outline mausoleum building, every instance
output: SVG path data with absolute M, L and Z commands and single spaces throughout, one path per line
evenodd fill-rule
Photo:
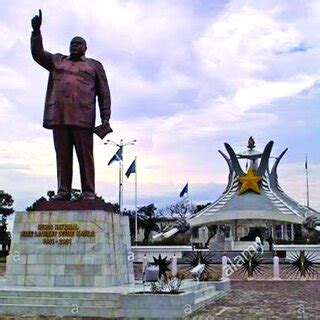
M 228 154 L 218 150 L 227 163 L 229 170 L 228 182 L 224 191 L 218 199 L 191 218 L 190 223 L 193 229 L 193 242 L 203 246 L 207 242 L 209 235 L 208 229 L 214 230 L 214 235 L 208 245 L 215 250 L 241 250 L 247 247 L 248 241 L 253 242 L 258 235 L 264 242 L 271 236 L 272 240 L 282 240 L 293 241 L 301 238 L 301 226 L 306 216 L 313 215 L 320 215 L 317 211 L 298 202 L 285 193 L 279 184 L 277 171 L 279 163 L 287 150 L 286 148 L 278 157 L 271 157 L 271 153 L 274 142 L 270 141 L 262 152 L 256 150 L 254 140 L 250 136 L 247 150 L 237 153 L 233 149 L 228 143 L 224 143 Z M 245 171 L 241 166 L 240 161 L 245 162 Z M 271 159 L 275 160 L 271 168 Z

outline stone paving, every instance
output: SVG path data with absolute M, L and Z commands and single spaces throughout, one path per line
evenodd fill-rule
M 5 274 L 6 268 L 6 264 L 4 263 L 0 263 L 0 276 L 4 276 Z
M 186 319 L 202 320 L 209 319 L 247 319 L 251 320 L 278 319 L 320 319 L 320 281 L 294 281 L 232 281 L 231 286 L 232 291 L 211 305 L 201 309 L 191 316 Z M 15 320 L 19 319 L 30 320 L 54 320 L 63 319 L 60 317 L 50 317 L 23 315 L 25 316 L 0 315 L 0 319 Z M 98 318 L 88 318 L 70 317 L 64 319 L 85 320 L 93 320 Z M 4 273 L 5 269 L 4 265 L 0 265 L 0 274 Z
M 189 319 L 199 320 L 204 319 L 255 319 L 259 320 L 266 319 L 320 319 L 320 281 L 233 281 L 231 284 L 232 291 L 222 298 L 213 304 L 206 307 L 193 314 Z
M 202 320 L 209 319 L 247 319 L 251 320 L 276 319 L 320 319 L 320 281 L 280 281 L 276 282 L 272 281 L 232 281 L 232 291 L 222 298 L 214 303 L 200 310 L 191 316 L 186 319 Z M 50 320 L 57 320 L 61 317 L 46 317 L 25 315 L 24 316 L 0 315 L 0 319 L 15 320 L 19 319 L 30 320 L 39 320 L 43 319 Z M 98 318 L 75 318 L 71 317 L 64 319 L 86 320 L 93 320 Z

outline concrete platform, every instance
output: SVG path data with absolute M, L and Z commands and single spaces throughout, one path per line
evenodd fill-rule
M 10 253 L 7 259 L 6 270 L 6 278 L 7 284 L 13 286 L 62 287 L 105 287 L 133 283 L 134 279 L 132 262 L 129 258 L 133 254 L 131 250 L 129 224 L 128 217 L 101 210 L 77 211 L 49 211 L 17 212 L 15 216 Z
M 107 317 L 118 318 L 122 317 L 131 318 L 137 317 L 148 318 L 180 318 L 188 316 L 199 308 L 207 305 L 224 296 L 230 289 L 230 282 L 227 280 L 215 282 L 198 282 L 190 280 L 185 280 L 181 288 L 182 293 L 177 295 L 171 294 L 164 294 L 158 295 L 137 293 L 143 291 L 143 284 L 139 283 L 101 288 L 83 287 L 79 288 L 65 287 L 54 287 L 8 286 L 5 283 L 5 279 L 0 279 L 0 314 L 61 316 L 86 317 Z

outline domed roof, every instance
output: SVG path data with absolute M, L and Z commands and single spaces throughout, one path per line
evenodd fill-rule
M 258 151 L 254 150 L 255 146 L 254 140 L 250 137 L 248 145 L 248 150 L 236 154 L 230 145 L 226 143 L 225 144 L 229 157 L 219 150 L 219 153 L 223 156 L 227 163 L 229 168 L 229 175 L 227 187 L 219 198 L 214 202 L 195 215 L 190 221 L 191 226 L 197 226 L 205 224 L 211 224 L 217 221 L 222 221 L 248 219 L 258 219 L 284 221 L 294 223 L 302 223 L 305 218 L 310 215 L 320 215 L 318 212 L 306 206 L 302 205 L 290 197 L 283 191 L 278 182 L 277 168 L 280 161 L 288 149 L 286 149 L 277 157 L 270 172 L 269 167 L 269 161 L 273 143 L 271 140 L 265 147 L 262 153 Z M 247 172 L 242 169 L 238 159 L 245 158 L 252 160 Z M 243 187 L 244 182 L 248 184 L 244 189 Z M 257 158 L 261 158 L 258 164 Z M 238 192 L 244 190 L 246 192 Z

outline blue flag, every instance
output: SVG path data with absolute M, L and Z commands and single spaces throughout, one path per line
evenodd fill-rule
M 136 160 L 134 160 L 129 167 L 125 174 L 127 177 L 128 179 L 131 173 L 136 173 Z
M 307 156 L 306 154 L 305 161 L 305 168 L 307 171 L 308 167 L 308 163 Z
M 108 165 L 109 165 L 114 162 L 117 161 L 121 161 L 122 159 L 123 148 L 122 145 L 110 160 L 108 163 Z
M 185 193 L 188 193 L 188 182 L 184 187 L 180 193 L 180 195 L 178 196 L 183 197 Z

